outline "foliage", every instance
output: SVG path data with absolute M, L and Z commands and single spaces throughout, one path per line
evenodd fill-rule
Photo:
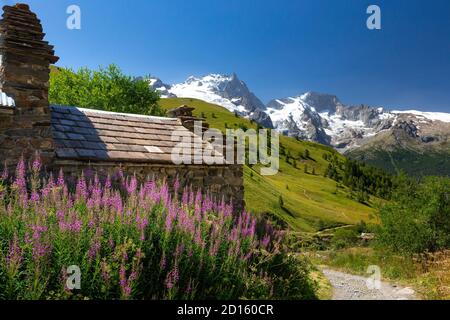
M 422 180 L 409 179 L 405 176 L 400 176 L 397 188 L 392 197 L 392 201 L 383 206 L 380 211 L 380 216 L 382 224 L 379 237 L 380 242 L 390 247 L 399 252 L 410 253 L 419 253 L 427 251 L 435 251 L 448 248 L 450 247 L 450 178 L 429 177 Z
M 324 154 L 324 157 L 329 163 L 324 175 L 338 182 L 342 182 L 345 186 L 349 187 L 352 191 L 357 191 L 356 199 L 360 202 L 365 203 L 368 199 L 368 195 L 371 194 L 384 199 L 389 199 L 395 182 L 393 177 L 380 169 L 352 160 L 346 159 L 342 161 L 335 155 L 329 156 Z
M 117 112 L 142 114 L 149 115 L 163 115 L 164 113 L 157 104 L 159 97 L 157 93 L 151 89 L 146 81 L 134 79 L 123 74 L 121 70 L 115 65 L 111 65 L 106 68 L 101 68 L 98 70 L 91 70 L 86 68 L 82 68 L 77 71 L 61 68 L 56 72 L 52 72 L 50 78 L 49 101 L 53 104 L 57 104 L 97 109 L 101 110 Z
M 308 278 L 309 270 L 307 262 L 286 254 L 282 243 L 284 235 L 270 224 L 259 221 L 246 211 L 236 217 L 232 215 L 232 207 L 224 202 L 216 203 L 207 196 L 188 188 L 181 190 L 177 181 L 170 189 L 183 191 L 181 197 L 170 195 L 168 185 L 163 181 L 148 181 L 139 187 L 136 177 L 125 178 L 121 171 L 102 182 L 96 174 L 80 175 L 74 189 L 65 182 L 62 171 L 56 180 L 50 175 L 47 180 L 40 178 L 41 162 L 37 158 L 31 166 L 31 171 L 27 176 L 25 162 L 20 161 L 13 179 L 5 170 L 0 181 L 2 187 L 0 195 L 0 299 L 231 299 L 244 298 L 267 299 L 314 299 L 314 283 Z M 66 286 L 68 266 L 77 265 L 81 271 L 81 290 L 70 291 Z
M 358 240 L 359 233 L 353 228 L 342 228 L 336 230 L 333 236 L 332 243 L 335 248 L 339 249 L 355 245 Z

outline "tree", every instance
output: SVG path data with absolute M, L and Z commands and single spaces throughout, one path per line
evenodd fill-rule
M 310 157 L 310 151 L 307 149 L 305 149 L 304 154 L 305 159 L 309 159 Z
M 280 194 L 279 196 L 278 203 L 280 208 L 284 208 L 284 201 L 282 196 Z
M 164 115 L 164 113 L 157 103 L 159 96 L 154 90 L 150 88 L 148 82 L 144 80 L 140 80 L 124 75 L 120 69 L 115 65 L 111 65 L 106 68 L 101 68 L 98 70 L 91 70 L 86 68 L 82 68 L 77 71 L 61 68 L 56 72 L 52 72 L 50 78 L 49 99 L 50 103 L 89 108 L 115 112 L 132 113 L 150 115 Z
M 450 179 L 442 177 L 429 177 L 420 182 L 410 179 L 405 176 L 399 176 L 397 183 L 398 187 L 393 193 L 391 201 L 386 203 L 380 210 L 381 227 L 379 237 L 380 242 L 392 248 L 396 251 L 406 253 L 421 253 L 427 251 L 433 252 L 439 250 L 450 248 Z

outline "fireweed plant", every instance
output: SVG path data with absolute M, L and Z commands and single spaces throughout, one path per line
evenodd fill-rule
M 179 183 L 175 181 L 170 194 L 168 185 L 163 181 L 149 181 L 140 185 L 135 177 L 125 178 L 121 171 L 101 182 L 96 174 L 80 176 L 72 188 L 60 171 L 58 178 L 50 175 L 43 179 L 40 160 L 38 156 L 28 167 L 23 160 L 18 163 L 15 174 L 9 174 L 5 166 L 0 178 L 0 299 L 254 299 L 315 299 L 315 285 L 308 279 L 309 267 L 307 262 L 284 252 L 283 234 L 272 227 L 270 223 L 262 223 L 246 212 L 234 217 L 232 206 L 222 201 L 217 204 L 207 196 L 188 188 L 179 191 Z M 77 265 L 81 271 L 81 288 L 72 290 L 67 287 L 67 267 Z M 181 194 L 172 198 L 171 194 Z

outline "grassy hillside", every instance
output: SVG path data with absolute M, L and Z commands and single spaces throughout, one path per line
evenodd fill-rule
M 412 138 L 401 132 L 397 133 L 386 132 L 375 137 L 373 140 L 359 148 L 350 151 L 345 155 L 351 158 L 385 170 L 386 171 L 395 174 L 401 171 L 405 171 L 408 175 L 415 176 L 437 175 L 442 176 L 450 176 L 450 142 L 443 141 L 438 143 L 434 143 L 424 144 L 416 139 Z
M 259 176 L 259 166 L 245 167 L 245 198 L 248 209 L 256 213 L 263 213 L 279 218 L 288 223 L 293 230 L 310 232 L 338 226 L 358 223 L 362 220 L 374 222 L 374 206 L 380 201 L 375 198 L 371 198 L 367 206 L 350 198 L 350 192 L 346 187 L 338 186 L 335 181 L 322 176 L 329 163 L 323 159 L 323 153 L 336 153 L 333 149 L 319 144 L 302 141 L 283 136 L 279 138 L 281 144 L 296 160 L 296 168 L 291 164 L 287 163 L 285 157 L 281 156 L 279 173 L 274 176 Z M 162 108 L 167 110 L 185 104 L 196 108 L 194 112 L 195 116 L 204 116 L 212 128 L 224 130 L 226 125 L 229 128 L 256 128 L 256 124 L 244 118 L 237 117 L 226 109 L 200 100 L 176 98 L 177 99 L 161 99 L 159 103 Z M 309 149 L 310 155 L 309 159 L 300 158 L 300 154 L 304 154 L 305 149 Z M 282 209 L 279 204 L 280 195 L 285 203 Z M 305 164 L 308 168 L 308 173 L 304 172 Z M 311 174 L 314 167 L 315 175 Z

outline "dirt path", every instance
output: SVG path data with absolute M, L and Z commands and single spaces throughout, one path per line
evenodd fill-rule
M 414 300 L 418 299 L 415 293 L 411 288 L 398 286 L 382 281 L 380 289 L 370 289 L 367 284 L 367 278 L 365 277 L 348 274 L 328 269 L 323 269 L 322 271 L 333 287 L 333 295 L 332 300 Z

